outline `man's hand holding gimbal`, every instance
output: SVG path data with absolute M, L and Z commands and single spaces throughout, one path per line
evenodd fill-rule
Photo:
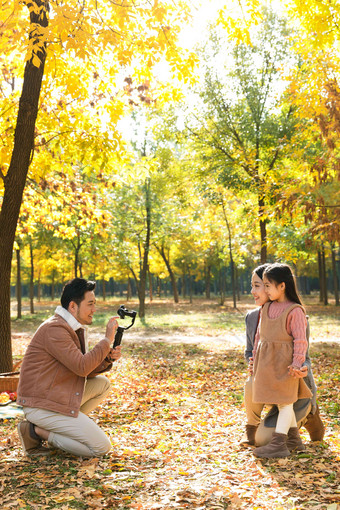
M 117 316 L 110 318 L 107 324 L 106 329 L 106 333 L 105 335 L 108 340 L 110 340 L 111 345 L 114 341 L 115 335 L 118 328 Z M 107 359 L 111 361 L 115 361 L 119 359 L 121 356 L 121 348 L 122 347 L 118 346 L 115 349 L 111 348 L 109 354 L 107 355 Z
M 117 361 L 121 356 L 121 346 L 118 346 L 114 348 L 111 348 L 109 353 L 107 356 L 108 359 L 113 362 L 113 361 Z
M 113 343 L 117 329 L 118 329 L 118 324 L 117 320 L 118 318 L 117 316 L 109 319 L 108 324 L 107 322 L 105 337 L 111 342 L 109 343 Z

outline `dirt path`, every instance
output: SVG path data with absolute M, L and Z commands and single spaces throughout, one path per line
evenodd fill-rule
M 245 334 L 230 334 L 226 332 L 215 335 L 200 335 L 193 333 L 183 332 L 179 333 L 140 331 L 132 330 L 125 333 L 123 339 L 123 343 L 141 343 L 146 342 L 177 344 L 192 344 L 206 346 L 221 351 L 225 349 L 238 348 L 245 349 L 246 341 Z M 12 347 L 14 356 L 23 356 L 31 338 L 32 334 L 29 332 L 22 332 L 20 333 L 12 332 Z M 328 336 L 321 338 L 311 338 L 309 343 L 313 344 L 317 343 L 340 344 L 340 337 Z M 89 335 L 89 344 L 93 345 L 99 341 L 102 337 L 102 333 L 90 330 Z
M 219 351 L 230 348 L 245 348 L 246 342 L 244 323 L 244 317 L 248 310 L 254 307 L 252 299 L 243 297 L 239 304 L 236 312 L 229 306 L 220 307 L 207 300 L 197 300 L 192 304 L 184 301 L 176 305 L 170 300 L 166 302 L 153 302 L 152 307 L 153 315 L 158 316 L 160 320 L 152 321 L 148 327 L 142 326 L 137 324 L 124 334 L 123 342 L 164 342 L 170 344 L 192 344 L 208 346 Z M 311 333 L 310 343 L 340 344 L 340 327 L 338 310 L 333 306 L 326 308 L 317 302 L 317 298 L 313 297 L 307 302 L 310 319 Z M 37 316 L 29 317 L 19 322 L 13 321 L 12 330 L 14 355 L 23 355 L 31 337 L 41 322 Z M 45 316 L 52 315 L 58 302 L 43 301 L 35 304 L 36 311 Z M 97 324 L 89 327 L 89 341 L 92 345 L 102 338 L 104 327 Z M 105 315 L 108 311 L 117 307 L 117 303 L 105 302 L 97 302 L 97 312 Z M 12 301 L 12 313 L 15 318 L 16 302 Z M 23 310 L 28 311 L 28 304 L 24 303 Z M 131 303 L 131 307 L 137 309 L 137 303 Z M 206 322 L 201 321 L 201 317 L 205 318 Z
M 132 332 L 127 332 L 123 338 L 124 341 L 133 342 L 135 341 L 140 342 L 146 341 L 159 342 L 163 342 L 173 344 L 179 344 L 183 343 L 188 344 L 196 344 L 211 345 L 226 346 L 227 348 L 245 346 L 245 335 L 241 335 L 229 334 L 225 332 L 218 335 L 200 335 L 192 333 L 171 333 L 165 332 L 161 333 L 147 332 Z

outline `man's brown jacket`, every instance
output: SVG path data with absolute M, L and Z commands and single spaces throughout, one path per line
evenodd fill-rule
M 92 350 L 86 353 L 76 333 L 63 318 L 56 314 L 41 325 L 36 332 L 31 341 L 25 354 L 20 373 L 17 403 L 23 406 L 46 409 L 74 417 L 78 415 L 83 394 L 86 377 L 94 376 L 110 368 L 111 364 L 105 359 L 110 350 L 110 341 L 106 338 L 97 343 Z

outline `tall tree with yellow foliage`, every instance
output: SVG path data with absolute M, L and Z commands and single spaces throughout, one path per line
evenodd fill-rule
M 32 173 L 38 176 L 65 158 L 91 159 L 97 168 L 109 164 L 110 153 L 118 148 L 115 124 L 123 110 L 119 82 L 123 74 L 132 68 L 137 81 L 141 81 L 152 78 L 154 64 L 162 58 L 167 59 L 173 68 L 181 67 L 182 74 L 186 75 L 188 62 L 175 45 L 180 25 L 187 16 L 187 6 L 182 2 L 160 1 L 133 3 L 86 0 L 80 4 L 75 0 L 65 2 L 41 0 L 2 2 L 1 42 L 2 72 L 8 84 L 1 98 L 1 128 L 2 136 L 0 177 L 3 194 L 0 216 L 0 371 L 8 371 L 12 368 L 10 317 L 10 273 L 13 245 L 23 192 L 29 168 Z M 14 87 L 15 83 L 22 84 L 22 91 L 18 105 L 18 92 Z M 21 55 L 25 55 L 25 65 L 21 59 Z
M 300 144 L 292 150 L 293 162 L 301 184 L 299 188 L 289 187 L 286 192 L 285 202 L 289 204 L 290 210 L 299 215 L 303 211 L 318 253 L 323 262 L 319 267 L 320 288 L 326 289 L 326 272 L 324 268 L 324 255 L 326 246 L 330 246 L 336 305 L 339 304 L 336 256 L 340 246 L 340 158 L 339 154 L 340 114 L 340 82 L 339 78 L 340 66 L 339 50 L 340 44 L 340 3 L 333 0 L 326 1 L 310 0 L 303 2 L 299 0 L 289 0 L 286 5 L 288 14 L 293 18 L 299 34 L 294 48 L 300 57 L 299 71 L 292 80 L 290 90 L 290 97 L 299 120 Z M 327 304 L 327 292 L 321 292 L 321 299 Z

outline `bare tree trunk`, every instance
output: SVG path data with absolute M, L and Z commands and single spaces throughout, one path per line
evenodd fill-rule
M 222 204 L 223 212 L 228 232 L 228 238 L 229 252 L 231 271 L 231 281 L 232 285 L 233 301 L 233 306 L 236 310 L 237 307 L 236 296 L 235 271 L 233 257 L 232 250 L 231 235 L 231 231 L 230 226 L 226 212 L 224 202 L 222 198 Z M 261 252 L 262 254 L 262 250 L 261 248 Z
M 332 246 L 332 251 L 331 249 L 332 257 L 332 264 L 333 280 L 333 284 L 335 301 L 335 305 L 339 307 L 339 288 L 338 281 L 337 266 L 336 255 L 336 251 L 334 246 Z
M 111 277 L 109 281 L 110 283 L 110 293 L 111 297 L 114 297 L 115 291 L 115 282 L 113 278 Z
M 189 299 L 191 305 L 193 301 L 193 293 L 192 278 L 190 268 L 189 269 L 188 273 L 189 281 Z
M 150 269 L 148 267 L 149 284 L 149 298 L 151 303 L 153 300 L 153 291 L 152 274 L 150 273 Z
M 52 276 L 51 289 L 51 297 L 52 301 L 54 300 L 55 296 L 55 271 L 53 268 L 52 272 Z
M 46 53 L 46 46 L 43 40 L 43 35 L 39 32 L 39 27 L 47 27 L 48 23 L 47 14 L 49 4 L 47 0 L 35 0 L 36 9 L 30 9 L 30 32 L 29 37 L 32 42 L 39 43 L 39 49 L 33 57 L 38 57 L 40 61 L 40 67 L 33 66 L 33 58 L 27 61 L 25 67 L 22 92 L 20 98 L 17 119 L 14 136 L 14 144 L 10 164 L 5 177 L 0 170 L 0 176 L 4 186 L 4 192 L 0 215 L 0 300 L 1 304 L 0 323 L 0 372 L 12 371 L 11 325 L 10 314 L 10 286 L 12 254 L 17 223 L 29 166 L 33 157 L 34 143 L 34 135 Z
M 175 275 L 171 267 L 170 260 L 170 256 L 166 254 L 164 246 L 160 247 L 156 246 L 163 259 L 166 265 L 170 278 L 172 286 L 173 292 L 174 302 L 177 303 L 179 302 L 179 298 L 177 284 Z
M 138 291 L 139 301 L 139 317 L 145 317 L 145 299 L 146 283 L 148 264 L 148 260 L 150 247 L 151 229 L 151 194 L 150 196 L 151 188 L 151 181 L 148 177 L 145 182 L 145 198 L 146 220 L 146 233 L 145 240 L 143 244 L 143 257 L 141 266 L 140 279 Z
M 129 301 L 131 299 L 132 295 L 131 279 L 129 278 L 128 277 L 127 288 L 127 301 Z
M 42 301 L 41 300 L 41 271 L 39 270 L 37 286 L 37 294 L 38 302 Z
M 320 289 L 319 294 L 319 301 L 321 304 L 324 300 L 324 289 L 323 284 L 324 286 L 323 269 L 322 258 L 321 251 L 318 251 L 318 262 L 319 282 Z
M 220 305 L 222 306 L 224 305 L 225 297 L 225 281 L 223 272 L 223 268 L 221 268 L 219 272 L 220 288 Z
M 264 199 L 261 197 L 259 197 L 259 209 L 260 227 L 260 231 L 261 253 L 261 264 L 263 264 L 267 262 L 267 223 L 265 219 L 263 219 L 265 206 Z
M 30 239 L 30 313 L 34 315 L 34 263 L 33 252 L 32 239 Z
M 323 287 L 324 291 L 324 305 L 328 305 L 328 299 L 327 280 L 326 262 L 325 257 L 325 251 L 323 247 L 321 254 L 322 268 Z
M 22 297 L 21 276 L 21 267 L 20 252 L 20 248 L 19 248 L 17 249 L 16 250 L 17 270 L 16 292 L 17 298 L 17 318 L 20 319 L 22 318 Z
M 106 285 L 105 280 L 106 279 L 102 278 L 102 291 L 103 301 L 106 301 Z
M 79 256 L 79 252 L 78 248 L 75 248 L 74 259 L 74 277 L 77 278 L 78 276 L 78 268 L 79 262 L 78 258 Z
M 236 292 L 237 300 L 240 301 L 240 294 L 239 279 L 238 270 L 236 265 L 234 265 L 235 279 Z
M 210 294 L 211 276 L 211 268 L 210 264 L 206 264 L 205 262 L 204 274 L 205 272 L 205 294 L 207 299 L 210 299 Z
M 186 297 L 186 268 L 187 270 L 186 264 L 183 264 L 182 277 L 182 295 L 185 300 Z

